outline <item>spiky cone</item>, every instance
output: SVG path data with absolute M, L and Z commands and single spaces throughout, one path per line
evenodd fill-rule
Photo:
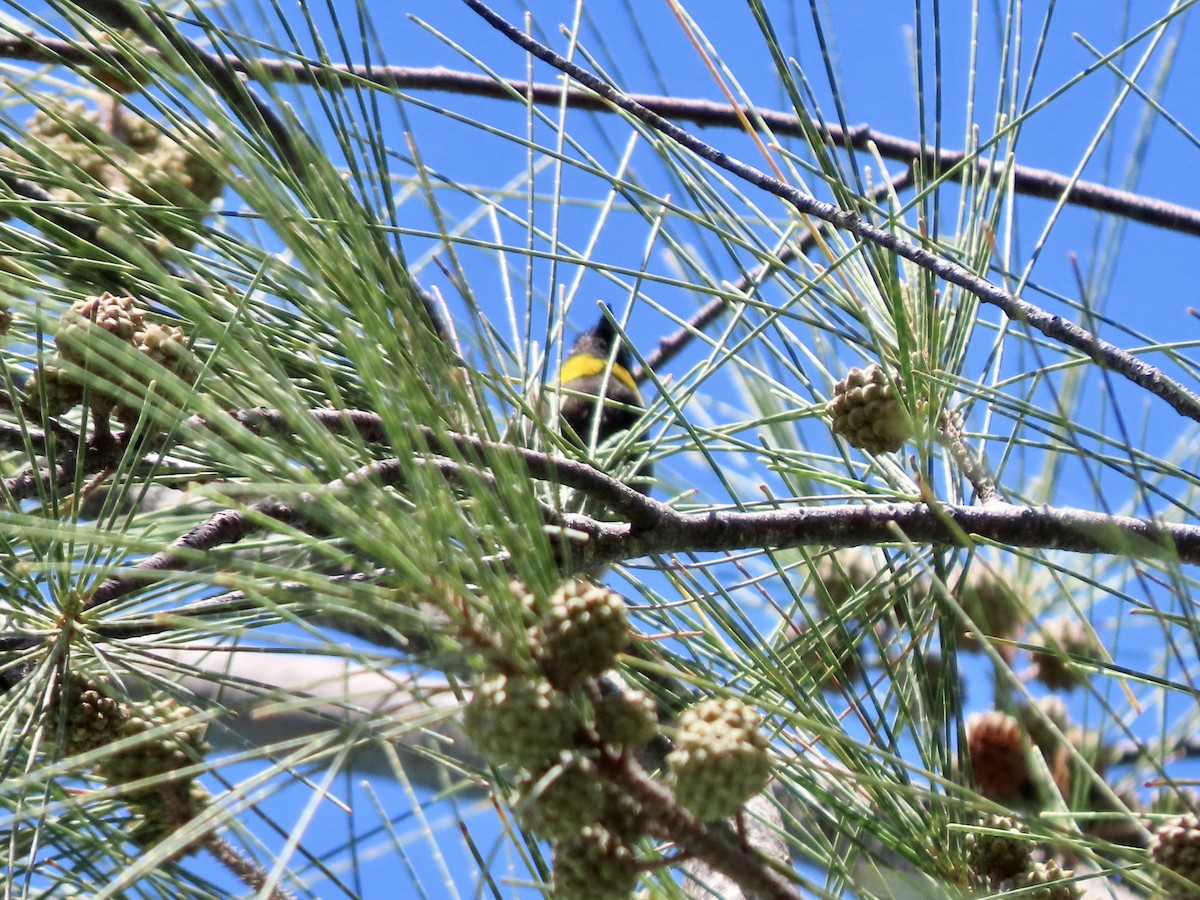
M 646 835 L 646 812 L 643 806 L 619 785 L 606 781 L 604 785 L 605 791 L 604 811 L 599 824 L 628 845 L 633 846 Z
M 208 793 L 191 775 L 175 776 L 180 770 L 193 765 L 207 753 L 209 746 L 205 739 L 206 723 L 196 718 L 194 712 L 170 697 L 154 700 L 131 714 L 123 724 L 118 736 L 123 739 L 142 735 L 145 739 L 104 757 L 96 771 L 112 785 L 123 785 L 147 779 L 155 780 L 120 795 L 139 816 L 130 837 L 141 846 L 148 846 L 170 835 L 200 814 L 208 802 Z M 198 848 L 203 836 L 199 836 L 180 849 L 176 855 L 182 855 Z
M 973 832 L 967 836 L 968 863 L 974 873 L 997 886 L 1002 882 L 1022 874 L 1032 865 L 1033 842 L 1020 836 L 1028 834 L 1028 829 L 1011 816 L 989 815 L 981 825 L 990 832 Z M 1008 833 L 1003 835 L 992 833 L 997 831 Z
M 556 759 L 561 751 L 571 746 L 580 723 L 577 711 L 568 697 L 543 678 L 527 675 L 500 675 L 484 680 L 477 688 L 466 709 L 465 722 L 467 733 L 479 751 L 495 763 L 534 768 Z
M 87 752 L 105 745 L 120 737 L 131 714 L 129 707 L 118 700 L 109 696 L 101 683 L 76 673 L 70 673 L 60 691 L 61 703 L 67 707 L 62 747 L 63 754 L 67 756 Z
M 223 183 L 218 173 L 191 149 L 185 140 L 163 134 L 154 146 L 137 159 L 137 177 L 128 185 L 128 192 L 146 205 L 142 213 L 171 244 L 186 249 L 194 244 L 194 229 L 210 211 L 214 199 L 221 194 Z M 185 213 L 190 225 L 176 226 L 172 220 L 179 220 Z M 168 215 L 157 215 L 158 206 Z
M 1155 830 L 1148 848 L 1149 858 L 1184 881 L 1160 875 L 1160 882 L 1169 897 L 1200 897 L 1200 819 L 1192 812 L 1162 822 Z
M 658 727 L 657 705 L 653 697 L 643 691 L 630 689 L 605 695 L 593 703 L 594 727 L 601 742 L 611 746 L 632 749 L 646 745 L 655 737 Z
M 566 840 L 579 834 L 585 826 L 600 823 L 604 818 L 606 806 L 605 786 L 593 761 L 576 753 L 564 752 L 553 766 L 524 776 L 518 781 L 517 807 L 523 824 L 541 838 L 552 840 Z
M 1020 794 L 1029 782 L 1030 776 L 1025 749 L 1025 737 L 1018 722 L 1013 717 L 1001 712 L 993 710 L 972 715 L 966 723 L 967 749 L 976 788 L 981 795 L 993 800 L 1002 800 Z
M 1087 674 L 1070 657 L 1088 658 L 1098 656 L 1099 649 L 1090 631 L 1085 624 L 1070 616 L 1061 616 L 1046 622 L 1037 633 L 1031 636 L 1030 642 L 1033 647 L 1041 649 L 1032 652 L 1032 662 L 1036 679 L 1052 690 L 1071 690 L 1086 682 Z
M 865 369 L 853 368 L 835 386 L 827 410 L 832 420 L 832 433 L 841 436 L 852 446 L 875 454 L 898 451 L 913 434 L 901 398 L 900 388 L 877 363 Z
M 145 739 L 105 758 L 97 770 L 112 784 L 124 784 L 174 772 L 194 764 L 207 753 L 209 746 L 204 738 L 206 723 L 196 718 L 195 713 L 172 698 L 160 698 L 131 713 L 119 732 L 121 740 L 142 735 Z
M 83 399 L 83 391 L 79 384 L 60 367 L 52 362 L 45 362 L 28 378 L 25 384 L 26 399 L 25 405 L 32 413 L 40 415 L 44 405 L 47 415 L 51 417 L 62 415 L 81 403 Z
M 167 326 L 149 322 L 133 335 L 133 346 L 146 358 L 189 384 L 194 383 L 199 373 L 198 361 L 187 345 L 182 329 L 176 326 Z M 127 426 L 131 426 L 138 421 L 142 408 L 121 403 L 115 407 L 116 418 Z M 139 370 L 135 373 L 147 390 L 154 370 Z
M 740 701 L 729 698 L 702 701 L 681 715 L 673 749 L 666 760 L 677 802 L 703 821 L 713 821 L 731 817 L 750 799 L 765 788 L 772 773 L 767 739 L 760 729 L 760 718 L 754 710 Z
M 1082 891 L 1076 883 L 1068 881 L 1074 874 L 1072 870 L 1062 870 L 1056 860 L 1051 859 L 1045 862 L 1033 863 L 1025 872 L 1022 878 L 1015 879 L 1014 888 L 1036 888 L 1021 895 L 1032 900 L 1077 900 L 1083 896 Z
M 96 148 L 111 145 L 111 139 L 100 126 L 99 113 L 78 100 L 41 99 L 44 108 L 39 108 L 25 126 L 31 145 L 41 144 L 50 164 L 65 171 L 81 170 L 83 174 L 101 184 L 107 185 L 116 174 L 116 168 Z M 51 186 L 48 192 L 57 201 L 79 202 L 82 198 L 80 194 L 65 186 Z M 3 154 L 11 158 L 15 155 L 10 152 Z
M 617 836 L 601 826 L 586 826 L 576 837 L 556 843 L 554 850 L 554 897 L 558 900 L 627 900 L 639 881 L 639 867 L 631 849 Z
M 131 805 L 137 816 L 129 837 L 138 845 L 148 848 L 173 835 L 197 818 L 209 805 L 212 797 L 204 786 L 192 779 L 178 779 L 159 786 L 155 790 L 138 794 Z M 206 837 L 202 831 L 172 855 L 173 860 L 199 850 Z
M 1015 636 L 1028 619 L 1028 613 L 1021 598 L 993 567 L 978 563 L 972 566 L 966 578 L 962 579 L 958 588 L 958 603 L 983 634 L 989 638 L 1010 638 Z M 957 645 L 964 650 L 979 650 L 982 645 L 977 634 L 962 631 L 957 636 Z M 1011 663 L 1014 656 L 1014 650 L 1005 643 L 996 647 L 1001 656 Z
M 74 189 L 69 186 L 50 186 L 48 192 L 58 202 L 82 205 L 81 211 L 101 220 L 112 205 L 95 206 L 97 195 L 105 190 L 120 197 L 142 200 L 145 206 L 138 213 L 168 242 L 186 249 L 194 243 L 193 229 L 180 221 L 182 217 L 198 224 L 223 188 L 222 176 L 197 153 L 187 137 L 163 129 L 147 119 L 124 108 L 120 117 L 121 139 L 101 126 L 99 113 L 79 101 L 47 103 L 26 125 L 30 137 L 44 145 L 51 164 L 72 176 L 81 171 L 86 178 Z M 99 242 L 127 242 L 128 229 L 100 227 Z
M 628 643 L 629 631 L 625 600 L 622 596 L 588 579 L 572 579 L 554 592 L 548 599 L 546 609 L 539 623 L 529 631 L 528 640 L 535 660 L 553 684 L 567 687 L 595 677 L 612 668 L 617 655 Z
M 133 345 L 133 336 L 145 326 L 145 315 L 134 303 L 132 296 L 117 296 L 106 291 L 102 294 L 75 301 L 59 320 L 59 328 L 56 346 L 62 359 L 81 367 L 88 367 L 90 357 L 100 346 L 100 332 L 106 332 L 117 340 Z

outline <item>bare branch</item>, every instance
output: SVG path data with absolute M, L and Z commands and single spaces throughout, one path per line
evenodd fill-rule
M 611 113 L 611 103 L 591 91 L 515 79 L 498 80 L 484 75 L 445 68 L 420 68 L 378 65 L 317 64 L 299 60 L 259 58 L 228 59 L 230 69 L 248 77 L 317 86 L 368 84 L 390 89 L 452 93 L 553 106 L 565 103 L 571 108 Z M 742 128 L 745 121 L 761 121 L 774 135 L 803 136 L 820 133 L 829 144 L 864 151 L 873 144 L 882 157 L 911 165 L 915 160 L 924 172 L 961 181 L 974 171 L 986 177 L 1008 177 L 1003 164 L 972 157 L 961 151 L 939 150 L 862 125 L 845 129 L 835 124 L 812 120 L 803 124 L 796 115 L 785 111 L 746 107 L 738 108 L 709 100 L 634 93 L 627 95 L 643 107 L 673 121 L 690 121 L 701 127 Z M 1091 182 L 1075 181 L 1057 172 L 1017 164 L 1011 168 L 1012 186 L 1018 194 L 1056 200 L 1190 235 L 1200 236 L 1200 210 Z M 124 55 L 102 47 L 84 49 L 68 41 L 37 35 L 0 35 L 0 56 L 49 64 L 87 65 L 98 60 L 120 64 Z
M 589 493 L 629 520 L 623 524 L 602 523 L 585 516 L 563 516 L 546 507 L 542 512 L 571 533 L 568 567 L 576 571 L 651 554 L 725 551 L 753 547 L 788 547 L 811 545 L 842 547 L 893 543 L 902 539 L 920 544 L 961 545 L 969 536 L 1009 546 L 1200 562 L 1200 528 L 1070 508 L 1031 508 L 993 501 L 986 509 L 960 506 L 901 503 L 739 512 L 709 509 L 684 514 L 589 466 L 520 447 L 419 427 L 432 452 L 451 447 L 481 469 L 472 476 L 487 482 L 488 460 L 502 455 L 525 465 L 532 479 L 554 481 Z M 237 542 L 258 528 L 263 518 L 292 522 L 299 516 L 292 506 L 274 501 L 252 505 L 249 511 L 223 510 L 172 543 L 169 547 L 100 585 L 86 603 L 87 610 L 123 596 L 154 579 L 156 573 L 178 570 L 197 554 L 222 544 Z M 405 465 L 397 459 L 369 465 L 327 486 L 338 491 L 367 477 L 398 482 L 404 478 Z M 374 437 L 379 421 L 370 414 L 317 410 L 313 415 L 333 430 L 355 427 Z M 282 425 L 282 415 L 265 409 L 239 414 L 239 421 L 259 431 Z M 441 459 L 435 465 L 451 478 L 463 475 L 459 462 Z
M 1121 555 L 1143 560 L 1152 558 L 1183 562 L 1200 562 L 1200 526 L 1162 523 L 1068 507 L 1028 507 L 996 502 L 984 507 L 914 503 L 890 503 L 746 512 L 710 510 L 683 513 L 672 510 L 655 526 L 637 532 L 624 524 L 598 523 L 595 539 L 573 548 L 572 560 L 585 567 L 654 554 L 720 552 L 751 548 L 814 546 L 849 547 L 907 542 L 922 545 L 962 546 L 970 539 L 1016 547 Z

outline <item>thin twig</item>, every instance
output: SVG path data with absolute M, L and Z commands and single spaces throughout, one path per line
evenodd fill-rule
M 478 0 L 462 1 L 512 42 L 576 80 L 653 129 L 706 160 L 749 183 L 790 203 L 801 213 L 819 218 L 845 231 L 885 249 L 968 291 L 984 302 L 999 307 L 1011 320 L 1031 326 L 1048 337 L 1078 350 L 1167 402 L 1179 413 L 1200 422 L 1200 398 L 1157 369 L 1082 328 L 1013 295 L 956 262 L 929 251 L 851 212 L 817 199 L 704 142 L 522 32 Z
M 943 415 L 937 435 L 939 441 L 950 453 L 964 475 L 974 488 L 981 503 L 988 504 L 1005 501 L 991 475 L 981 454 L 977 454 L 967 443 L 960 416 L 956 411 L 948 410 Z
M 656 371 L 667 364 L 726 310 L 730 302 L 725 297 L 718 296 L 706 303 L 689 321 L 687 325 L 661 340 L 657 348 L 646 356 L 644 366 L 637 367 L 631 374 L 636 381 L 643 382 L 650 372 Z M 813 229 L 806 229 L 801 235 L 782 249 L 772 261 L 764 262 L 734 283 L 733 292 L 743 293 L 763 281 L 775 266 L 788 264 L 815 246 L 819 238 L 819 232 Z M 899 192 L 911 185 L 915 178 L 911 167 L 899 173 L 886 184 L 876 187 L 867 198 L 873 203 L 879 203 L 892 192 Z
M 235 72 L 254 78 L 325 87 L 366 84 L 397 90 L 443 92 L 522 102 L 611 113 L 610 102 L 587 90 L 513 79 L 498 80 L 488 76 L 441 67 L 427 68 L 375 65 L 319 64 L 301 60 L 258 58 L 230 58 L 227 63 Z M 813 119 L 804 124 L 792 113 L 755 107 L 736 107 L 704 99 L 670 97 L 648 94 L 628 94 L 643 107 L 673 121 L 690 121 L 701 127 L 742 128 L 745 121 L 761 121 L 773 134 L 804 137 L 817 132 L 831 145 L 865 151 L 873 144 L 880 156 L 910 165 L 916 160 L 923 171 L 961 181 L 980 172 L 985 177 L 1008 177 L 1009 170 L 1002 163 L 973 158 L 961 151 L 936 149 L 862 125 L 847 128 Z M 1075 181 L 1057 172 L 1015 164 L 1011 169 L 1012 188 L 1018 194 L 1054 200 L 1065 198 L 1067 203 L 1178 232 L 1200 236 L 1200 210 L 1087 181 Z M 84 65 L 98 60 L 122 65 L 126 56 L 116 50 L 100 47 L 84 49 L 71 42 L 39 35 L 0 35 L 0 56 L 39 63 Z

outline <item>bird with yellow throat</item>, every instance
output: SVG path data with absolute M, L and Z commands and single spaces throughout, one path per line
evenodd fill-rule
M 644 405 L 638 385 L 633 376 L 631 355 L 609 319 L 603 316 L 596 325 L 582 334 L 572 346 L 558 374 L 557 385 L 560 393 L 559 412 L 564 436 L 576 440 L 585 447 L 599 447 L 609 439 L 632 427 L 641 417 Z M 640 467 L 632 484 L 648 494 L 652 478 L 652 466 L 647 462 Z

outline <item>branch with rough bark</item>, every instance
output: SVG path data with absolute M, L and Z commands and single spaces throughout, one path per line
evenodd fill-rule
M 701 127 L 742 129 L 747 121 L 759 123 L 772 134 L 799 137 L 818 133 L 830 145 L 864 152 L 873 146 L 882 157 L 918 167 L 931 176 L 962 181 L 968 177 L 1011 178 L 1012 189 L 1019 194 L 1053 200 L 1200 237 L 1200 210 L 1097 183 L 1072 179 L 1053 171 L 1021 165 L 1008 166 L 960 151 L 934 148 L 863 125 L 848 128 L 815 119 L 804 123 L 793 113 L 756 107 L 736 107 L 704 99 L 632 93 L 627 95 L 643 107 L 673 121 L 687 121 Z M 569 108 L 608 113 L 614 108 L 605 98 L 587 89 L 513 79 L 502 79 L 444 68 L 319 63 L 315 61 L 260 58 L 228 59 L 229 68 L 246 77 L 322 87 L 340 87 L 368 84 L 391 90 L 424 91 L 459 94 L 557 107 L 565 102 Z M 75 43 L 38 34 L 0 36 L 0 57 L 49 64 L 112 66 L 127 69 L 130 61 L 119 51 L 105 45 L 85 50 Z M 161 52 L 149 47 L 145 52 L 162 57 Z

